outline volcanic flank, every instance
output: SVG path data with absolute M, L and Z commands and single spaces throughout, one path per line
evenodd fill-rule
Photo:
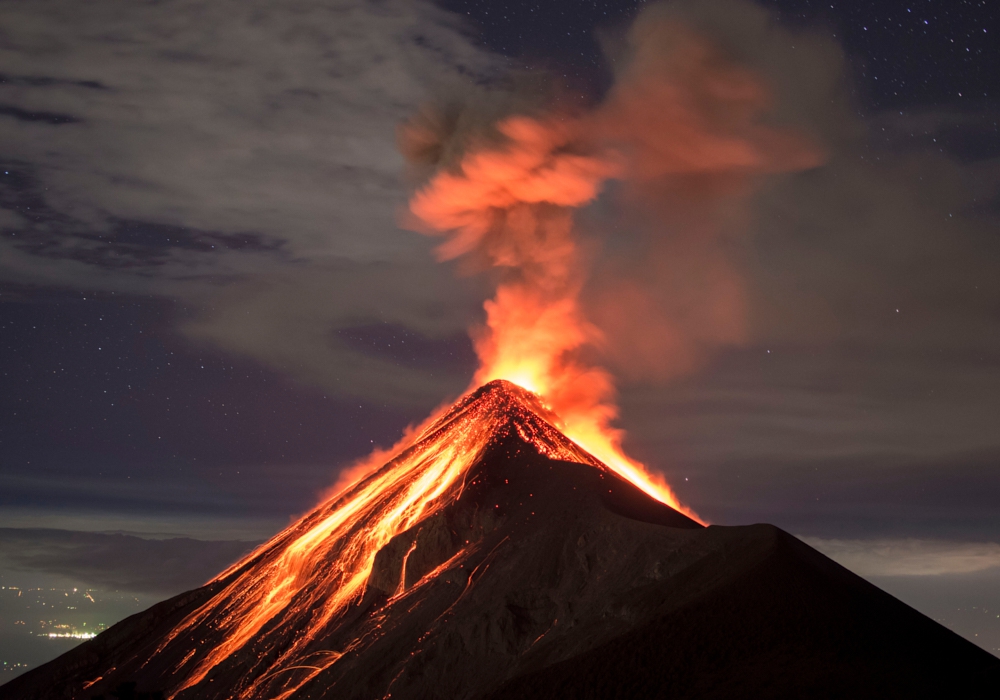
M 535 396 L 506 381 L 494 381 L 461 400 L 394 459 L 287 529 L 204 587 L 175 597 L 116 625 L 96 638 L 0 688 L 0 698 L 90 698 L 107 694 L 125 681 L 176 698 L 672 698 L 864 698 L 917 697 L 994 698 L 1000 685 L 999 661 L 772 526 L 706 527 L 653 499 L 578 447 L 554 427 L 555 419 Z

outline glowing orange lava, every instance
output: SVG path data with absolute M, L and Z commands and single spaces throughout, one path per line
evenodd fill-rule
M 470 395 L 406 436 L 395 459 L 381 465 L 383 453 L 374 454 L 367 464 L 369 473 L 353 486 L 323 504 L 212 581 L 219 589 L 209 601 L 176 625 L 149 661 L 172 645 L 189 646 L 193 640 L 219 640 L 209 648 L 195 646 L 174 671 L 182 680 L 173 695 L 189 690 L 187 696 L 196 697 L 201 683 L 210 683 L 212 671 L 222 664 L 244 664 L 248 681 L 234 698 L 286 698 L 350 650 L 311 652 L 306 648 L 337 624 L 342 613 L 364 594 L 376 554 L 393 538 L 460 497 L 466 474 L 492 440 L 511 428 L 525 441 L 547 457 L 605 467 L 551 426 L 557 420 L 535 397 L 509 384 L 497 383 Z M 402 582 L 394 598 L 405 593 Z

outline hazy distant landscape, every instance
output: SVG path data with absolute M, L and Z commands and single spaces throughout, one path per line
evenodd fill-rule
M 199 586 L 254 545 L 240 541 L 208 541 L 182 537 L 150 538 L 118 533 L 100 533 L 39 529 L 0 528 L 0 683 L 48 661 L 121 620 L 175 594 Z
M 59 655 L 127 616 L 146 608 L 157 600 L 153 597 L 91 589 L 22 587 L 3 585 L 0 589 L 0 656 L 2 663 L 2 683 Z

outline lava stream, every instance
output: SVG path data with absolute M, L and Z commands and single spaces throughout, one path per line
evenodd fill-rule
M 532 414 L 544 414 L 551 423 L 558 420 L 545 409 L 538 398 L 510 384 L 502 383 L 502 388 L 476 392 L 434 418 L 401 445 L 398 456 L 379 468 L 374 463 L 366 476 L 281 533 L 211 582 L 224 586 L 211 600 L 186 618 L 162 641 L 157 654 L 173 644 L 185 644 L 188 637 L 221 639 L 212 649 L 194 659 L 188 658 L 175 672 L 185 677 L 177 692 L 210 681 L 212 669 L 224 663 L 247 663 L 251 667 L 265 655 L 257 646 L 286 624 L 297 631 L 294 642 L 256 673 L 247 673 L 249 680 L 239 697 L 258 698 L 264 682 L 283 670 L 302 669 L 301 660 L 307 646 L 336 624 L 341 614 L 364 593 L 377 552 L 395 537 L 461 496 L 465 475 L 495 435 L 511 420 L 512 406 L 531 404 Z M 599 462 L 568 440 L 548 423 L 541 427 L 522 421 L 517 428 L 521 438 L 549 457 L 601 466 Z M 321 669 L 335 662 L 339 655 L 333 655 L 316 668 Z M 293 690 L 307 680 L 290 681 Z M 382 461 L 380 452 L 370 459 Z

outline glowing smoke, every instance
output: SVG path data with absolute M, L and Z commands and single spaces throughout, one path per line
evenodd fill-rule
M 671 505 L 681 507 L 664 483 L 653 484 L 643 468 L 622 454 L 620 432 L 610 426 L 617 414 L 613 377 L 599 359 L 627 367 L 631 376 L 670 376 L 696 367 L 703 354 L 722 344 L 739 342 L 746 332 L 743 283 L 720 235 L 716 212 L 750 192 L 755 176 L 812 167 L 820 158 L 804 137 L 762 123 L 770 99 L 767 89 L 755 75 L 727 60 L 721 50 L 658 10 L 642 14 L 629 32 L 624 66 L 603 102 L 587 112 L 572 114 L 558 107 L 508 115 L 471 130 L 460 116 L 427 110 L 401 129 L 402 150 L 415 162 L 431 163 L 437 168 L 409 202 L 414 226 L 423 232 L 444 238 L 437 251 L 443 260 L 461 259 L 471 268 L 493 268 L 501 272 L 496 293 L 485 305 L 486 325 L 472 330 L 480 365 L 472 385 L 498 378 L 511 380 L 540 394 L 563 420 L 562 429 L 583 447 Z M 623 197 L 642 217 L 645 236 L 640 265 L 631 270 L 607 264 L 588 288 L 588 265 L 573 212 L 593 202 L 610 179 L 623 182 Z

